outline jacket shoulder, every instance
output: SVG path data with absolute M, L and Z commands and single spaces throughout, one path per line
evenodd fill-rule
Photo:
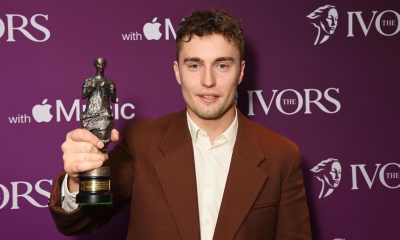
M 301 154 L 299 148 L 292 140 L 265 127 L 251 120 L 245 121 L 247 134 L 251 134 L 251 139 L 252 149 L 255 151 L 260 151 L 265 160 L 259 167 L 269 175 L 271 179 L 275 179 L 278 183 L 283 181 L 293 174 L 301 174 Z
M 296 144 L 290 139 L 289 138 L 266 127 L 262 125 L 261 124 L 249 119 L 246 119 L 247 124 L 248 124 L 257 137 L 261 140 L 268 142 L 273 141 L 277 143 L 278 144 L 291 148 L 298 148 Z
M 296 143 L 290 139 L 252 120 L 246 118 L 242 121 L 246 129 L 253 137 L 259 145 L 264 153 L 270 155 L 272 154 L 275 155 L 285 156 L 289 158 L 297 157 L 300 155 L 300 151 Z
M 163 116 L 159 118 L 155 119 L 147 120 L 140 120 L 133 123 L 129 125 L 123 130 L 125 138 L 133 140 L 132 138 L 146 140 L 151 138 L 153 140 L 161 138 L 165 133 L 168 128 L 176 119 L 183 118 L 185 113 L 183 112 L 175 112 Z

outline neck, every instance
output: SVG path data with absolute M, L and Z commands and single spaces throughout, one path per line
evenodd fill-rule
M 216 138 L 224 132 L 232 123 L 233 122 L 236 115 L 236 108 L 234 104 L 232 107 L 219 118 L 215 119 L 205 119 L 198 116 L 189 110 L 188 112 L 191 119 L 202 129 L 207 132 L 207 134 L 210 140 L 211 144 L 213 144 Z
M 103 77 L 104 75 L 104 71 L 97 71 L 96 73 L 96 77 L 97 76 Z

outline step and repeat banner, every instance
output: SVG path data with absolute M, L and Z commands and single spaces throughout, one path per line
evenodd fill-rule
M 80 126 L 79 118 L 87 101 L 80 98 L 84 79 L 94 75 L 93 59 L 101 55 L 109 61 L 105 73 L 116 83 L 118 100 L 112 107 L 119 131 L 128 123 L 143 119 L 155 118 L 167 113 L 182 110 L 184 106 L 179 87 L 174 78 L 175 40 L 177 27 L 182 18 L 194 10 L 216 8 L 226 11 L 239 18 L 244 28 L 246 39 L 246 68 L 244 82 L 239 88 L 238 103 L 240 110 L 250 118 L 286 136 L 296 142 L 302 150 L 305 181 L 312 221 L 313 240 L 400 239 L 400 160 L 398 155 L 400 130 L 399 88 L 400 84 L 400 3 L 396 1 L 269 1 L 230 1 L 226 0 L 180 1 L 149 0 L 145 1 L 20 1 L 2 0 L 0 4 L 0 55 L 1 103 L 0 120 L 2 143 L 0 149 L 0 239 L 125 239 L 128 218 L 128 208 L 119 214 L 104 228 L 90 235 L 73 237 L 62 236 L 55 227 L 47 208 L 49 193 L 55 178 L 63 169 L 61 146 L 67 132 Z

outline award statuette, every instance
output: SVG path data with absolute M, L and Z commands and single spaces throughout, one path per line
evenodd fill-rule
M 81 123 L 83 128 L 87 129 L 100 139 L 104 143 L 103 152 L 107 151 L 107 145 L 111 140 L 111 131 L 113 127 L 113 119 L 110 106 L 110 99 L 114 104 L 116 101 L 116 89 L 112 80 L 104 76 L 104 70 L 106 66 L 106 60 L 102 58 L 98 58 L 94 60 L 94 65 L 96 69 L 96 76 L 84 80 L 82 97 L 83 99 L 88 98 L 85 110 L 81 115 Z M 110 179 L 110 170 L 108 166 L 104 166 L 85 172 L 79 173 L 79 192 L 76 197 L 76 203 L 83 205 L 108 205 L 112 204 L 112 199 Z

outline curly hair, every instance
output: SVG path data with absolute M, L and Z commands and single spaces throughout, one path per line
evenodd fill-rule
M 307 18 L 314 20 L 319 20 L 317 19 L 321 18 L 322 14 L 324 14 L 330 10 L 331 9 L 335 9 L 335 6 L 331 5 L 326 5 L 318 8 L 308 15 L 307 14 Z
M 219 10 L 212 9 L 212 10 L 195 11 L 189 16 L 183 19 L 178 28 L 176 36 L 176 60 L 179 60 L 179 53 L 181 48 L 182 42 L 189 42 L 194 35 L 201 37 L 213 34 L 220 34 L 229 41 L 233 41 L 239 49 L 241 61 L 244 59 L 244 37 L 242 28 L 238 20 L 231 16 L 226 13 Z
M 327 166 L 328 166 L 328 163 L 330 167 L 334 162 L 339 162 L 338 159 L 330 158 L 327 159 L 322 161 L 311 169 L 310 171 L 314 172 L 315 173 L 319 173 L 325 171 Z

